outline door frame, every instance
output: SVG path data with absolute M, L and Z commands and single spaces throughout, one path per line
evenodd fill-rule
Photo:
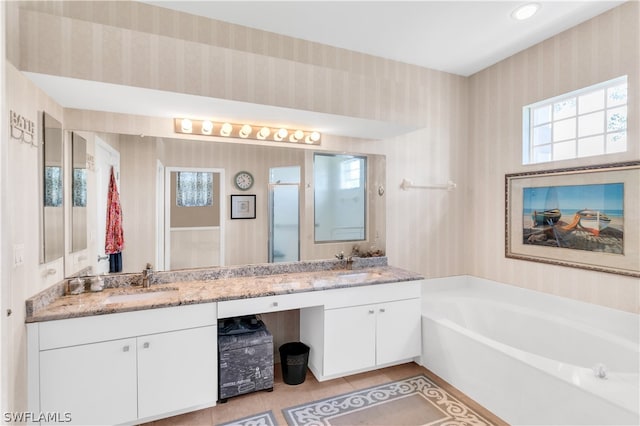
M 120 190 L 120 171 L 121 167 L 120 160 L 120 152 L 114 148 L 96 134 L 94 138 L 95 144 L 95 163 L 98 164 L 98 153 L 99 149 L 109 152 L 112 157 L 117 159 L 116 181 L 118 189 Z M 97 273 L 99 272 L 99 262 L 98 257 L 104 254 L 104 241 L 102 247 L 99 246 L 100 236 L 96 235 L 95 240 L 95 257 L 89 256 L 93 270 Z M 98 177 L 96 172 L 95 184 L 96 194 L 96 205 L 95 220 L 98 221 L 98 215 L 106 215 L 106 208 L 104 211 L 100 212 L 98 208 L 99 201 L 98 200 L 99 193 L 98 182 Z M 105 229 L 99 229 L 98 223 L 96 223 L 96 228 L 98 228 L 98 232 L 104 233 Z M 107 180 L 107 194 L 108 192 L 108 187 L 109 183 Z
M 220 176 L 220 183 L 219 187 L 220 197 L 220 223 L 219 227 L 220 233 L 220 240 L 219 245 L 220 253 L 219 266 L 225 266 L 225 222 L 226 214 L 225 169 L 217 168 L 173 167 L 165 167 L 164 194 L 163 205 L 164 203 L 164 263 L 165 267 L 170 266 L 171 236 L 170 217 L 171 203 L 169 202 L 171 198 L 171 172 L 205 172 L 218 173 Z

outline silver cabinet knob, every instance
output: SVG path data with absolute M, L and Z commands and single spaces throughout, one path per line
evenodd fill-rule
M 272 303 L 273 308 L 274 307 L 277 307 L 278 306 L 278 302 L 276 301 Z
M 124 346 L 122 350 L 124 351 L 122 352 L 128 352 L 130 348 L 129 345 L 125 345 L 127 346 Z
M 371 310 L 368 310 L 369 315 L 370 314 L 374 314 L 374 310 L 373 309 L 369 309 Z
M 150 347 L 150 343 L 149 342 L 145 342 L 144 344 L 143 342 L 143 348 L 148 349 Z
M 385 311 L 385 308 L 380 308 L 379 312 L 380 311 L 382 313 L 386 312 Z

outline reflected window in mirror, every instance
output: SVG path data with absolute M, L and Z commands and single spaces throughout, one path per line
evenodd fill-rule
M 366 168 L 367 164 L 366 157 L 350 155 L 314 153 L 314 206 L 315 242 L 358 241 L 366 240 Z
M 63 180 L 64 174 L 63 151 L 63 136 L 61 123 L 48 114 L 43 112 L 42 116 L 40 153 L 41 193 L 40 201 L 41 221 L 41 234 L 40 257 L 41 263 L 47 263 L 64 256 L 64 199 Z
M 177 172 L 177 177 L 176 205 L 180 207 L 204 207 L 213 205 L 213 173 L 207 172 Z
M 72 147 L 71 152 L 72 156 L 71 160 L 72 168 L 72 188 L 71 192 L 72 196 L 71 229 L 72 252 L 76 252 L 87 248 L 87 148 L 87 141 L 75 132 L 71 134 L 71 141 Z

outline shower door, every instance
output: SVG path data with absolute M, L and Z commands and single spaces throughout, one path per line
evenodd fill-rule
M 269 262 L 287 262 L 299 260 L 299 191 L 300 167 L 289 167 L 271 168 L 270 173 L 269 196 L 269 245 L 268 250 Z

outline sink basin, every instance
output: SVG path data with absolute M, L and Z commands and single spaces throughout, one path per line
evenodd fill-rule
M 358 273 L 350 273 L 340 274 L 338 278 L 342 281 L 351 281 L 355 282 L 359 281 L 363 281 L 371 277 L 372 275 L 371 273 L 367 272 L 362 272 Z
M 164 296 L 165 296 L 170 292 L 177 291 L 178 289 L 174 287 L 169 288 L 159 289 L 145 290 L 138 290 L 134 292 L 130 292 L 122 294 L 116 294 L 108 296 L 104 301 L 103 304 L 108 304 L 123 303 L 144 301 L 151 300 Z

